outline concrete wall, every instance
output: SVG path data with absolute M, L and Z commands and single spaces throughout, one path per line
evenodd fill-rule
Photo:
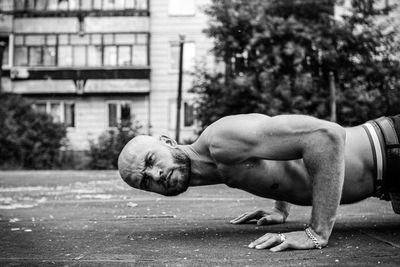
M 169 1 L 161 0 L 150 0 L 151 20 L 150 24 L 151 40 L 151 91 L 151 110 L 152 134 L 166 134 L 174 137 L 175 133 L 175 125 L 169 125 L 171 120 L 170 117 L 176 117 L 175 109 L 171 108 L 177 96 L 178 80 L 178 71 L 170 71 L 170 47 L 172 43 L 178 43 L 180 34 L 186 35 L 186 42 L 195 42 L 195 47 L 196 61 L 211 61 L 209 51 L 212 46 L 212 42 L 202 32 L 206 25 L 207 19 L 201 10 L 210 1 L 206 0 L 194 0 L 196 9 L 194 15 L 182 16 L 177 16 L 169 15 Z M 192 83 L 192 77 L 186 73 L 183 78 L 183 98 L 186 99 L 193 97 L 187 93 L 187 89 L 191 87 Z M 182 129 L 182 140 L 193 135 L 193 127 L 186 129 Z

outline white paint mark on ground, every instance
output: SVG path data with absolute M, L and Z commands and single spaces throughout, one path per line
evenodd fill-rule
M 79 199 L 109 199 L 113 198 L 113 195 L 107 194 L 81 194 L 83 195 L 78 195 L 74 198 Z
M 121 182 L 116 182 L 111 180 L 109 181 L 100 181 L 76 182 L 68 185 L 50 186 L 22 186 L 8 187 L 0 186 L 0 209 L 8 209 L 31 208 L 43 203 L 60 200 L 60 199 L 65 200 L 109 200 L 115 198 L 116 200 L 124 197 L 120 195 L 111 194 L 109 193 L 121 190 L 130 190 Z
M 135 207 L 139 205 L 137 203 L 129 202 L 127 204 L 128 207 Z
M 0 205 L 0 209 L 5 209 L 7 210 L 12 209 L 27 208 L 31 208 L 36 206 L 39 204 L 27 204 L 13 203 L 15 204 Z

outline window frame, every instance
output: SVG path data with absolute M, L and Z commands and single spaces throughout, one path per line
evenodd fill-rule
M 3 69 L 10 68 L 12 64 L 11 63 L 12 56 L 11 56 L 13 52 L 12 39 L 12 35 L 8 35 L 10 36 L 1 36 L 0 41 L 6 42 L 5 43 L 5 45 L 3 53 L 3 62 L 0 62 L 1 65 Z M 6 64 L 4 64 L 2 63 L 6 60 L 7 60 Z M 6 53 L 7 50 L 7 55 Z
M 144 66 L 148 67 L 150 63 L 150 32 L 137 32 L 111 33 L 107 32 L 101 33 L 93 32 L 95 33 L 88 33 L 84 35 L 85 39 L 82 43 L 78 42 L 80 37 L 79 33 L 45 33 L 15 34 L 13 45 L 13 66 L 20 67 L 54 67 L 58 68 L 73 67 L 102 68 L 111 66 L 116 67 L 135 67 Z M 130 51 L 130 58 L 129 65 L 123 64 L 118 64 L 122 61 L 119 57 L 118 51 L 121 46 L 129 47 Z M 116 65 L 109 65 L 105 64 L 106 53 L 106 49 L 111 47 L 116 50 Z M 99 65 L 92 64 L 89 59 L 90 47 L 99 47 Z M 30 50 L 36 47 L 40 47 L 40 58 L 38 64 L 32 64 L 30 54 Z M 141 60 L 146 65 L 134 63 L 139 62 L 133 60 L 133 51 L 138 48 L 144 49 Z M 61 51 L 70 50 L 70 64 L 61 64 L 62 60 L 60 59 Z M 52 64 L 44 64 L 46 49 L 54 49 L 54 59 L 50 61 Z M 83 47 L 83 59 L 84 64 L 77 65 L 75 52 L 79 47 Z M 26 39 L 33 36 L 42 37 L 43 44 L 28 43 Z M 18 57 L 16 52 L 20 50 L 27 50 L 26 54 L 22 57 Z M 118 36 L 128 35 L 128 41 L 126 41 L 123 38 L 119 39 Z M 17 64 L 17 59 L 24 63 L 22 64 Z M 18 43 L 14 42 L 17 38 Z
M 44 3 L 40 1 L 26 0 L 22 0 L 19 2 L 14 3 L 14 9 L 17 11 L 23 11 L 46 12 L 69 11 L 91 11 L 100 10 L 109 11 L 132 10 L 140 10 L 149 11 L 149 0 L 118 0 L 123 3 L 120 7 L 115 1 L 111 6 L 107 8 L 107 0 L 99 0 L 95 1 L 91 0 L 74 0 L 74 5 L 72 5 L 71 1 L 52 1 L 56 3 L 55 6 L 51 6 L 47 3 L 44 5 L 40 5 Z M 141 8 L 144 3 L 145 3 L 145 7 Z M 86 2 L 86 5 L 82 4 Z M 133 8 L 131 5 L 133 2 Z
M 105 101 L 105 121 L 106 129 L 115 129 L 119 125 L 121 124 L 122 120 L 121 116 L 122 112 L 121 108 L 123 104 L 128 104 L 130 108 L 130 121 L 132 124 L 133 120 L 133 101 L 129 100 L 107 100 L 109 101 Z M 111 126 L 110 127 L 109 106 L 111 104 L 116 104 L 117 106 L 116 113 L 117 119 L 116 117 L 117 126 Z
M 195 112 L 194 100 L 190 98 L 184 98 L 182 100 L 180 113 L 181 113 L 180 125 L 180 129 L 183 130 L 189 130 L 194 129 L 195 125 L 196 125 Z M 176 128 L 176 112 L 177 110 L 176 105 L 177 99 L 171 98 L 170 98 L 168 102 L 169 110 L 168 115 L 169 113 L 168 122 L 168 126 L 169 130 L 175 130 Z M 185 126 L 185 103 L 190 105 L 193 106 L 193 124 L 189 126 Z
M 47 100 L 40 100 L 36 101 L 32 104 L 34 109 L 36 110 L 36 105 L 41 104 L 46 104 L 45 113 L 51 115 L 51 105 L 54 104 L 59 104 L 60 106 L 59 116 L 60 118 L 60 123 L 66 124 L 67 128 L 75 128 L 76 126 L 76 103 L 75 101 L 71 101 Z M 74 107 L 74 114 L 73 121 L 71 125 L 67 125 L 65 121 L 65 107 L 67 104 L 75 106 Z
M 183 57 L 184 57 L 183 62 L 183 73 L 189 73 L 194 71 L 195 70 L 196 62 L 196 42 L 194 41 L 189 40 L 189 41 L 184 42 L 184 46 Z M 179 72 L 179 53 L 180 43 L 178 42 L 170 42 L 169 45 L 168 66 L 169 73 L 174 74 Z M 185 49 L 185 45 L 187 45 L 190 44 L 194 46 L 194 53 L 193 57 L 188 60 L 193 60 L 193 62 L 188 62 L 189 66 L 185 66 L 185 52 L 187 52 L 187 49 Z M 178 46 L 177 69 L 172 68 L 171 64 L 172 66 L 173 54 L 172 56 L 173 47 L 175 47 Z

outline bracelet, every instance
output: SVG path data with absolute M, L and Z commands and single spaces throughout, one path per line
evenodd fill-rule
M 319 242 L 315 236 L 312 232 L 312 231 L 311 227 L 309 227 L 305 229 L 305 231 L 307 235 L 313 242 L 315 246 L 315 248 L 320 249 L 322 249 L 322 247 Z

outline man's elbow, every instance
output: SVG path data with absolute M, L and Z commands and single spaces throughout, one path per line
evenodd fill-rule
M 346 136 L 346 131 L 344 128 L 337 124 L 332 123 L 332 124 L 324 128 L 323 130 L 328 138 L 334 142 L 340 144 L 340 145 L 344 145 L 345 144 Z
M 318 130 L 318 134 L 321 139 L 322 143 L 322 144 L 319 145 L 325 145 L 336 150 L 341 150 L 341 152 L 344 152 L 344 148 L 346 139 L 346 131 L 344 128 L 337 124 L 333 123 L 329 123 L 329 125 L 326 125 L 322 127 Z

